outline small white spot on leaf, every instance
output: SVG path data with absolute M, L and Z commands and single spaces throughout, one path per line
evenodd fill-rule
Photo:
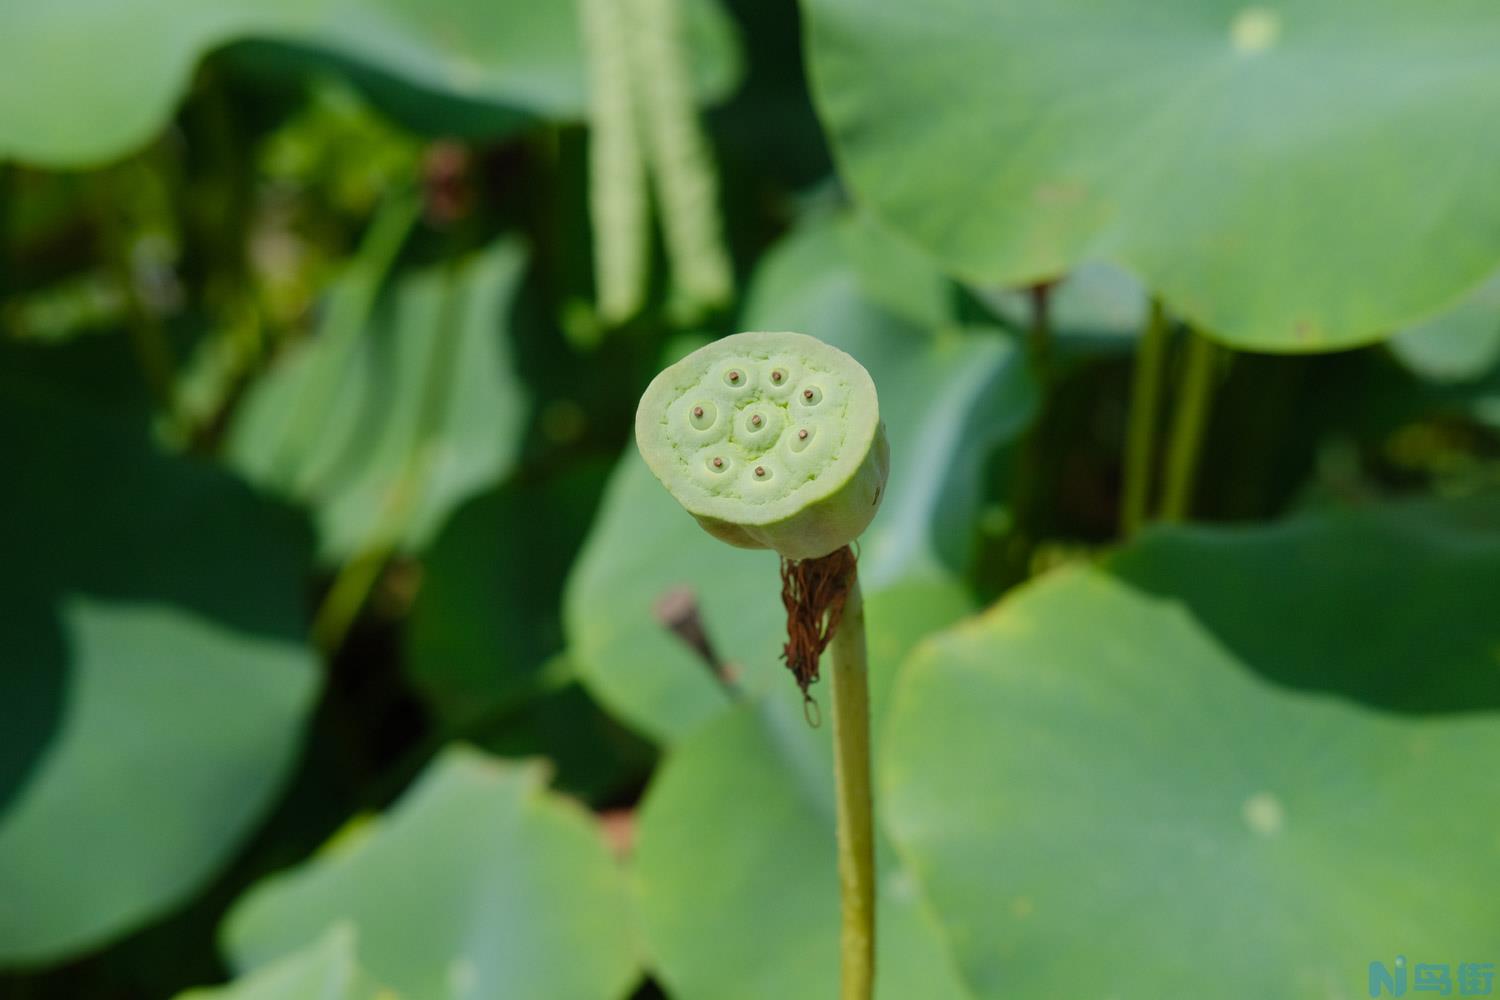
M 1240 10 L 1235 16 L 1231 24 L 1230 35 L 1232 45 L 1239 52 L 1250 54 L 1262 52 L 1274 45 L 1280 35 L 1281 21 L 1279 13 L 1266 7 L 1252 6 Z
M 1276 836 L 1283 830 L 1285 823 L 1285 815 L 1283 807 L 1279 800 L 1269 792 L 1261 792 L 1248 798 L 1243 805 L 1242 814 L 1247 827 L 1253 832 L 1261 836 L 1268 837 Z

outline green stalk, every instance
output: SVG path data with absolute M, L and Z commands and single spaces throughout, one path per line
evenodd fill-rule
M 1052 354 L 1052 330 L 1050 302 L 1052 292 L 1056 285 L 1052 282 L 1043 282 L 1032 286 L 1028 291 L 1032 309 L 1032 321 L 1028 331 L 1028 340 L 1031 359 L 1039 381 L 1045 386 L 1051 382 Z
M 312 632 L 314 643 L 326 656 L 331 656 L 340 648 L 392 558 L 398 553 L 410 515 L 430 485 L 430 476 L 444 405 L 451 394 L 457 344 L 457 313 L 462 307 L 462 279 L 456 267 L 449 272 L 437 338 L 427 363 L 415 438 L 398 475 L 387 493 L 369 543 L 340 569 L 315 617 Z
M 316 425 L 349 370 L 381 289 L 420 214 L 421 200 L 415 189 L 403 189 L 387 194 L 367 228 L 352 261 L 328 293 L 325 313 L 317 328 L 317 338 L 301 382 L 289 404 L 286 429 L 278 448 L 273 468 L 287 470 L 286 479 L 299 494 L 313 494 L 324 485 L 309 481 L 303 458 L 317 438 Z
M 311 629 L 313 644 L 325 657 L 330 658 L 337 652 L 379 580 L 391 554 L 391 549 L 387 544 L 366 549 L 341 566 L 327 594 L 317 610 Z
M 128 199 L 121 176 L 126 165 L 101 171 L 95 193 L 96 220 L 99 227 L 102 255 L 120 290 L 123 300 L 125 325 L 139 369 L 156 411 L 173 433 L 182 431 L 176 391 L 176 361 L 160 319 L 142 297 L 131 260 L 131 240 L 121 207 Z
M 868 1000 L 873 995 L 875 926 L 875 879 L 872 792 L 870 769 L 870 723 L 864 605 L 856 571 L 848 592 L 841 622 L 831 642 L 837 817 L 837 837 L 842 916 L 841 947 L 841 1000 Z
M 1172 522 L 1181 521 L 1188 516 L 1196 482 L 1196 477 L 1215 376 L 1217 351 L 1214 344 L 1195 330 L 1190 330 L 1179 404 L 1169 446 L 1160 516 L 1163 521 Z
M 1166 314 L 1160 299 L 1152 298 L 1147 326 L 1137 344 L 1126 440 L 1124 489 L 1121 516 L 1121 532 L 1127 538 L 1134 536 L 1145 520 L 1150 498 L 1156 434 L 1159 419 L 1162 373 L 1168 329 Z

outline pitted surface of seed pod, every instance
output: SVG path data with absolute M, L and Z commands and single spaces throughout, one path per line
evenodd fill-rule
M 874 384 L 866 370 L 847 354 L 804 334 L 753 332 L 726 337 L 699 350 L 661 372 L 644 393 L 636 417 L 637 445 L 656 477 L 707 530 L 734 545 L 773 548 L 791 560 L 823 556 L 856 539 L 877 512 L 890 462 Z

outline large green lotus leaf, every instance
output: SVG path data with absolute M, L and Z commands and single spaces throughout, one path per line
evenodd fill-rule
M 1156 595 L 1094 569 L 1070 568 L 1023 587 L 987 615 L 928 640 L 908 662 L 890 708 L 880 770 L 888 829 L 939 919 L 967 982 L 979 997 L 1214 997 L 1218 1000 L 1293 1000 L 1362 995 L 1373 960 L 1447 961 L 1490 954 L 1500 922 L 1500 817 L 1484 762 L 1500 752 L 1500 721 L 1483 701 L 1464 714 L 1407 715 L 1285 686 L 1273 676 L 1288 663 L 1316 670 L 1315 651 L 1358 663 L 1391 616 L 1437 646 L 1413 653 L 1438 674 L 1454 668 L 1441 630 L 1463 631 L 1489 651 L 1489 663 L 1465 662 L 1493 674 L 1500 621 L 1492 617 L 1483 644 L 1471 614 L 1408 617 L 1403 607 L 1429 586 L 1453 593 L 1462 582 L 1434 578 L 1434 567 L 1457 556 L 1439 537 L 1431 548 L 1381 576 L 1383 601 L 1322 602 L 1327 624 L 1287 614 L 1291 599 L 1257 603 L 1278 588 L 1373 591 L 1376 585 L 1345 575 L 1352 565 L 1321 566 L 1323 547 L 1280 546 L 1280 559 L 1253 560 L 1230 545 L 1203 545 L 1193 572 L 1240 580 L 1242 609 L 1231 624 L 1199 613 L 1197 577 L 1177 578 L 1169 596 Z M 1323 650 L 1324 636 L 1341 630 L 1345 648 Z
M 829 261 L 846 260 L 865 299 L 922 329 L 939 330 L 956 322 L 957 289 L 935 260 L 862 213 L 852 213 L 813 225 L 802 241 L 805 253 L 823 260 L 813 275 L 826 272 Z M 773 264 L 755 290 L 759 297 L 748 306 L 750 314 L 777 310 L 785 297 L 797 298 L 796 287 L 809 277 L 798 273 L 795 264 L 783 262 L 778 270 Z M 827 230 L 836 235 L 837 247 L 830 246 Z M 788 250 L 784 257 L 796 261 L 795 253 Z
M 356 958 L 355 933 L 348 925 L 336 925 L 312 945 L 276 961 L 223 987 L 194 989 L 180 995 L 177 1000 L 398 1000 L 397 994 L 380 986 L 359 968 Z
M 529 1000 L 608 1000 L 625 995 L 639 973 L 624 877 L 585 811 L 546 790 L 543 765 L 509 763 L 463 747 L 446 749 L 386 817 L 372 820 L 332 842 L 318 858 L 256 886 L 230 913 L 223 938 L 237 968 L 255 969 L 293 952 L 337 923 L 347 922 L 356 930 L 358 963 L 381 982 L 410 997 L 525 997 Z
M 467 723 L 459 730 L 465 739 L 488 752 L 509 758 L 544 757 L 554 772 L 553 785 L 561 792 L 601 808 L 610 808 L 635 797 L 656 764 L 655 749 L 603 710 L 573 678 L 570 660 L 561 655 L 548 662 L 537 678 L 542 682 L 524 702 L 504 706 Z
M 411 551 L 427 545 L 455 506 L 495 483 L 508 472 L 518 450 L 528 403 L 524 386 L 512 368 L 508 315 L 523 274 L 526 255 L 519 244 L 505 239 L 457 265 L 437 265 L 400 277 L 351 339 L 325 329 L 251 390 L 230 431 L 229 460 L 252 480 L 314 507 L 324 559 L 336 561 L 373 547 L 394 544 Z M 332 294 L 334 299 L 358 296 L 367 274 L 353 273 Z M 329 326 L 339 321 L 341 302 L 329 304 Z
M 613 475 L 591 533 L 569 577 L 564 594 L 563 619 L 570 656 L 587 687 L 606 707 L 648 736 L 663 741 L 680 736 L 727 705 L 728 696 L 697 652 L 669 629 L 660 609 L 673 593 L 690 593 L 717 655 L 739 683 L 759 691 L 775 681 L 784 625 L 777 560 L 772 552 L 734 549 L 705 534 L 664 490 L 637 455 L 627 453 Z
M 0 93 L 0 155 L 51 166 L 96 165 L 141 145 L 164 126 L 188 86 L 195 65 L 211 49 L 238 40 L 266 40 L 286 50 L 280 62 L 317 62 L 347 69 L 377 98 L 403 117 L 439 131 L 456 125 L 465 132 L 503 131 L 527 115 L 568 119 L 581 117 L 587 96 L 576 4 L 455 0 L 137 0 L 115 3 L 92 0 L 61 0 L 43 4 L 9 3 L 0 15 L 0 59 L 15 79 L 26 83 Z M 689 0 L 687 23 L 698 92 L 710 100 L 722 97 L 736 85 L 740 72 L 737 44 L 729 19 L 715 0 Z
M 422 584 L 406 632 L 406 670 L 441 717 L 456 725 L 516 703 L 534 692 L 542 666 L 564 647 L 559 609 L 566 573 L 590 523 L 608 467 L 590 464 L 549 480 L 514 482 L 476 498 L 456 513 L 424 556 Z
M 966 556 L 982 464 L 996 442 L 1017 434 L 1035 410 L 1035 388 L 1019 351 L 994 331 L 932 334 L 884 310 L 864 294 L 861 277 L 844 252 L 841 225 L 832 222 L 807 229 L 773 253 L 756 279 L 744 328 L 809 332 L 849 352 L 869 369 L 876 383 L 891 442 L 892 470 L 881 510 L 860 542 L 862 579 L 869 594 L 915 579 L 947 583 Z M 565 591 L 564 622 L 570 652 L 590 689 L 609 707 L 651 737 L 668 740 L 682 735 L 724 706 L 727 695 L 695 650 L 663 625 L 657 605 L 667 595 L 690 593 L 715 653 L 732 667 L 742 690 L 789 689 L 789 676 L 778 659 L 786 630 L 775 554 L 731 548 L 705 534 L 661 487 L 632 449 L 622 460 L 609 484 L 600 513 Z
M 0 651 L 0 965 L 35 965 L 88 949 L 158 916 L 190 896 L 229 859 L 273 800 L 292 762 L 319 683 L 316 665 L 305 641 L 304 586 L 312 542 L 299 520 L 211 467 L 158 453 L 134 427 L 103 421 L 33 392 L 13 370 L 0 377 L 0 432 L 15 479 L 0 499 L 0 546 L 7 570 L 0 577 Z
M 1490 167 L 1500 153 L 1499 9 L 1484 0 L 1444 0 L 1429 4 L 1376 0 L 1351 9 L 1331 0 L 1291 0 L 1275 4 L 1126 0 L 995 5 L 984 0 L 806 0 L 814 94 L 843 172 L 861 201 L 972 282 L 1018 286 L 1056 277 L 1088 258 L 1114 261 L 1140 274 L 1176 311 L 1229 343 L 1252 350 L 1312 352 L 1363 343 L 1440 312 L 1491 273 L 1500 254 L 1500 195 Z
M 1500 708 L 1500 622 L 1492 596 L 1500 592 L 1500 504 L 1491 496 L 1464 502 L 1416 502 L 1310 513 L 1275 524 L 1241 528 L 1177 527 L 1153 531 L 1109 561 L 1111 571 L 1140 589 L 1180 599 L 1217 640 L 1272 681 L 1294 687 L 1331 692 L 1390 709 L 1417 713 Z
M 800 330 L 812 323 L 833 330 L 870 325 L 913 334 L 928 334 L 957 323 L 953 285 L 931 258 L 861 213 L 823 210 L 807 219 L 764 258 L 747 293 L 742 326 L 746 329 L 769 329 L 774 322 L 803 324 L 787 328 Z
M 797 715 L 747 706 L 720 716 L 675 745 L 650 790 L 640 813 L 635 858 L 640 912 L 654 971 L 676 1000 L 757 1000 L 768 997 L 815 1000 L 838 995 L 839 888 L 836 867 L 832 765 L 826 728 L 812 731 Z M 879 846 L 878 997 L 887 1000 L 958 1000 L 966 997 L 940 932 L 912 879 L 882 841 Z
M 1390 349 L 1411 371 L 1433 381 L 1447 383 L 1472 382 L 1493 371 L 1500 362 L 1500 275 L 1495 275 L 1456 307 L 1436 318 L 1398 332 L 1390 341 Z

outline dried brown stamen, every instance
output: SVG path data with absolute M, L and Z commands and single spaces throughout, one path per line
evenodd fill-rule
M 794 675 L 807 703 L 813 702 L 807 688 L 819 679 L 820 658 L 837 631 L 856 568 L 856 558 L 850 547 L 846 546 L 826 556 L 798 561 L 783 559 L 781 563 L 782 598 L 787 614 L 788 638 L 781 656 Z

